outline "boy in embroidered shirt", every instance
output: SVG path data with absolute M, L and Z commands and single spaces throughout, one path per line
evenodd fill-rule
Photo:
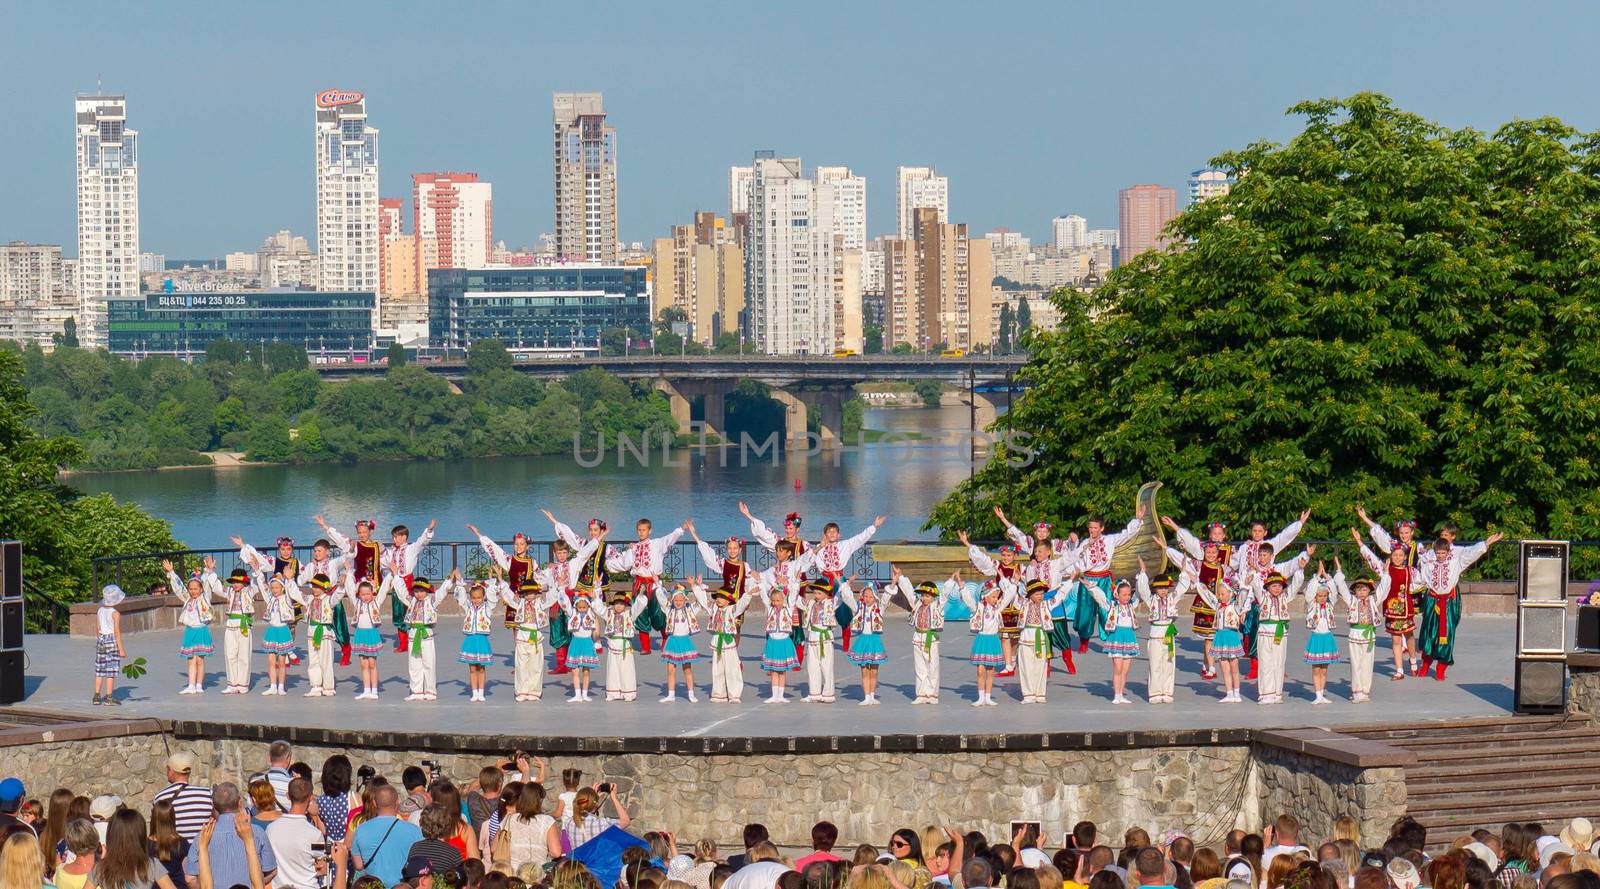
M 1359 578 L 1347 587 L 1339 560 L 1336 556 L 1332 585 L 1335 592 L 1349 609 L 1349 639 L 1352 673 L 1352 702 L 1361 704 L 1370 700 L 1376 637 L 1382 613 L 1381 603 L 1388 591 L 1389 577 L 1382 574 L 1376 583 L 1368 578 Z
M 709 614 L 707 624 L 712 640 L 712 689 L 711 702 L 716 703 L 736 703 L 740 701 L 744 685 L 738 649 L 740 622 L 745 611 L 760 595 L 754 584 L 743 596 L 725 584 L 711 593 L 711 600 L 707 607 Z M 704 586 L 697 591 L 702 602 L 706 602 Z
M 1152 704 L 1172 704 L 1175 682 L 1175 646 L 1177 634 L 1176 618 L 1183 598 L 1195 581 L 1193 574 L 1181 570 L 1177 583 L 1165 578 L 1152 582 L 1148 575 L 1145 561 L 1141 558 L 1139 562 L 1139 573 L 1136 577 L 1136 592 L 1147 613 L 1150 623 L 1148 638 L 1149 672 L 1147 699 Z
M 544 673 L 544 640 L 552 634 L 550 612 L 553 606 L 566 619 L 556 598 L 565 596 L 553 589 L 545 590 L 538 576 L 525 577 L 515 590 L 502 580 L 497 567 L 490 570 L 495 584 L 494 590 L 505 605 L 512 610 L 514 625 L 514 701 L 521 702 L 539 700 L 542 696 Z
M 605 615 L 606 700 L 634 701 L 637 696 L 636 666 L 633 642 L 637 628 L 637 622 L 649 603 L 648 587 L 640 587 L 638 594 L 632 595 L 626 592 L 614 594 L 610 600 L 610 611 Z
M 940 639 L 945 623 L 945 607 L 951 594 L 961 586 L 959 569 L 942 585 L 929 581 L 923 581 L 914 588 L 897 566 L 890 565 L 894 583 L 912 605 L 907 620 L 913 635 L 913 664 L 916 686 L 914 704 L 937 704 L 940 687 Z
M 303 585 L 296 585 L 290 589 L 291 598 L 302 605 L 307 622 L 307 667 L 309 688 L 303 695 L 309 697 L 336 696 L 333 653 L 336 635 L 336 611 L 346 593 L 343 586 L 336 586 L 328 574 L 317 572 Z
M 636 522 L 637 541 L 624 548 L 619 546 L 607 559 L 606 566 L 612 572 L 627 572 L 633 576 L 630 601 L 637 596 L 642 602 L 641 609 L 636 617 L 640 653 L 647 654 L 651 653 L 650 632 L 665 632 L 665 616 L 655 599 L 655 592 L 663 566 L 665 554 L 680 538 L 693 521 L 689 520 L 662 537 L 652 538 L 652 522 L 645 517 Z
M 410 692 L 405 701 L 431 701 L 437 698 L 436 688 L 437 674 L 434 629 L 437 622 L 438 606 L 443 600 L 452 596 L 461 576 L 458 570 L 436 590 L 427 578 L 413 577 L 408 590 L 406 584 L 397 582 L 389 584 L 406 600 L 403 621 L 408 633 L 407 663 Z
M 1053 649 L 1052 626 L 1052 612 L 1068 596 L 1065 584 L 1052 588 L 1048 581 L 1034 577 L 1026 582 L 1025 591 L 1026 599 L 1019 605 L 1020 621 L 1019 649 L 1017 667 L 1023 704 L 1046 703 L 1048 668 Z

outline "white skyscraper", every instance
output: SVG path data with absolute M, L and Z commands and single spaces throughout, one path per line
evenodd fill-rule
M 1188 180 L 1189 192 L 1189 201 L 1191 205 L 1208 198 L 1228 194 L 1236 179 L 1225 170 L 1214 168 L 1203 168 L 1192 172 Z
M 617 139 L 615 129 L 608 124 L 601 93 L 553 93 L 555 236 L 562 261 L 618 262 Z
M 126 127 L 126 100 L 124 96 L 78 96 L 75 100 L 77 171 L 78 291 L 78 335 L 81 346 L 92 348 L 106 346 L 106 300 L 139 297 L 138 132 Z
M 753 166 L 731 166 L 729 173 L 729 199 L 728 204 L 730 222 L 735 214 L 747 213 L 749 209 L 749 190 L 753 175 Z
M 939 210 L 939 224 L 947 224 L 949 220 L 949 178 L 937 175 L 933 167 L 897 167 L 897 205 L 898 237 L 903 240 L 914 238 L 913 212 L 919 208 L 934 208 Z
M 867 226 L 866 202 L 867 180 L 852 173 L 847 166 L 825 166 L 815 168 L 814 175 L 817 186 L 818 225 L 829 229 L 843 238 L 842 244 L 845 249 L 865 249 Z
M 320 289 L 334 291 L 378 291 L 379 282 L 379 181 L 378 130 L 368 125 L 363 93 L 330 88 L 317 94 L 315 113 L 315 155 L 318 258 L 320 262 Z
M 1052 220 L 1052 245 L 1059 251 L 1084 249 L 1089 246 L 1087 223 L 1084 217 L 1073 214 L 1057 217 Z
M 1118 229 L 1094 229 L 1087 233 L 1088 246 L 1093 247 L 1116 248 L 1120 247 L 1120 233 Z
M 820 231 L 812 224 L 815 212 L 815 183 L 803 176 L 799 158 L 777 159 L 768 152 L 760 152 L 752 165 L 749 212 L 749 233 L 746 248 L 746 303 L 755 350 L 768 354 L 826 354 L 833 349 L 834 317 L 832 232 Z

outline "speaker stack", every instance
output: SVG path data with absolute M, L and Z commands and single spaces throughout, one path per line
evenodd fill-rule
M 1565 541 L 1526 540 L 1521 542 L 1517 611 L 1517 654 L 1515 676 L 1515 710 L 1520 713 L 1550 713 L 1565 711 L 1567 699 L 1566 627 L 1567 609 L 1566 596 L 1569 544 Z
M 22 545 L 18 540 L 0 541 L 0 705 L 20 702 L 23 697 L 25 611 L 22 569 Z

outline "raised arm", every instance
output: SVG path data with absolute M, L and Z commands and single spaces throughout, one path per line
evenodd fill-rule
M 719 573 L 723 570 L 724 564 L 722 558 L 717 555 L 711 545 L 696 537 L 696 546 L 703 563 L 710 571 Z
M 555 519 L 553 515 L 547 510 L 543 510 L 544 515 L 551 521 L 557 537 L 567 543 L 570 548 L 577 549 L 581 541 L 569 526 Z
M 733 606 L 733 613 L 736 618 L 744 614 L 753 602 L 763 594 L 752 589 L 747 591 Z
M 1354 598 L 1347 584 L 1342 570 L 1336 570 L 1331 579 L 1330 586 L 1335 596 L 1348 607 L 1354 608 Z
M 467 526 L 473 531 L 480 546 L 502 570 L 509 570 L 510 564 L 510 558 L 498 544 L 485 535 L 479 533 L 474 526 Z
M 858 609 L 858 600 L 849 582 L 847 581 L 841 583 L 838 589 L 838 594 L 842 602 L 854 611 Z
M 1269 540 L 1275 552 L 1281 552 L 1292 544 L 1303 528 L 1305 522 L 1309 517 L 1310 510 L 1306 510 L 1296 521 L 1292 522 Z
M 651 541 L 653 552 L 658 556 L 663 554 L 679 541 L 685 532 L 684 526 L 674 527 L 668 534 Z
M 1180 526 L 1174 521 L 1167 517 L 1163 517 L 1163 521 L 1169 529 L 1173 531 L 1183 551 L 1197 560 L 1204 559 L 1204 548 L 1197 536 L 1187 529 Z
M 406 553 L 408 564 L 413 564 L 424 548 L 431 542 L 437 522 L 437 519 L 431 521 L 417 538 L 407 544 Z
M 855 535 L 845 540 L 840 541 L 838 545 L 841 562 L 846 560 L 872 537 L 885 520 L 885 516 L 877 516 L 873 522 Z
M 319 515 L 316 520 L 332 544 L 343 553 L 349 553 L 351 549 L 351 542 L 348 537 L 330 525 Z
M 1135 579 L 1135 590 L 1139 601 L 1150 607 L 1154 597 L 1147 574 L 1141 559 L 1141 568 Z
M 1142 506 L 1141 513 L 1132 519 L 1123 531 L 1109 537 L 1110 545 L 1114 548 L 1122 546 L 1139 532 L 1143 524 Z
M 745 513 L 749 518 L 752 538 L 762 546 L 768 549 L 774 549 L 778 538 L 760 519 Z
M 997 564 L 995 560 L 975 544 L 968 544 L 968 555 L 972 565 L 985 575 L 994 575 L 997 571 Z

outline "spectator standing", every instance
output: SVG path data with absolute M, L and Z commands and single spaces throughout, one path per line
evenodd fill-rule
M 278 740 L 270 743 L 268 750 L 269 766 L 264 775 L 273 788 L 281 810 L 288 811 L 290 807 L 290 801 L 288 795 L 288 786 L 293 777 L 290 767 L 293 761 L 293 750 L 288 741 Z
M 465 799 L 467 813 L 474 835 L 480 833 L 484 825 L 495 812 L 504 781 L 504 774 L 500 768 L 490 765 L 481 769 L 477 781 L 477 786 L 466 794 Z
M 600 815 L 602 801 L 597 788 L 585 788 L 580 790 L 574 800 L 571 814 L 562 821 L 562 845 L 564 850 L 575 849 L 613 825 L 626 829 L 630 823 L 629 815 L 619 802 L 614 785 L 607 785 L 608 798 L 619 815 L 616 819 Z
M 400 882 L 412 846 L 423 838 L 418 826 L 399 818 L 399 793 L 393 785 L 381 785 L 373 790 L 373 806 L 375 814 L 365 820 L 356 828 L 352 845 L 352 853 L 359 872 L 377 877 L 390 886 Z
M 200 786 L 192 783 L 191 776 L 197 760 L 192 752 L 180 750 L 169 755 L 166 762 L 166 771 L 169 785 L 155 795 L 154 801 L 170 801 L 174 811 L 177 835 L 188 841 L 193 841 L 214 810 L 211 788 Z
M 227 826 L 241 819 L 249 826 L 249 835 L 258 865 L 265 878 L 270 879 L 278 866 L 264 828 L 253 823 L 242 809 L 239 788 L 231 782 L 221 782 L 211 791 L 215 816 L 214 822 L 224 826 L 213 831 L 205 849 L 207 853 L 207 877 L 214 886 L 224 889 L 238 885 L 251 886 L 250 859 L 245 845 L 243 830 Z M 192 887 L 198 886 L 202 875 L 199 836 L 184 859 L 184 871 Z
M 15 777 L 8 777 L 0 781 L 0 831 L 4 831 L 14 825 L 20 825 L 28 828 L 31 833 L 34 829 L 16 816 L 26 796 L 23 782 Z
M 744 851 L 729 858 L 727 863 L 736 872 L 741 869 L 752 860 L 749 856 L 750 850 L 759 843 L 770 841 L 767 828 L 761 823 L 749 823 L 744 826 L 742 833 Z M 569 816 L 572 809 L 572 804 L 566 804 L 561 811 L 563 817 Z
M 162 864 L 175 886 L 185 886 L 183 865 L 191 842 L 177 834 L 175 808 L 171 800 L 157 800 L 152 805 L 150 822 L 149 853 Z
M 248 786 L 252 822 L 264 831 L 283 814 L 278 805 L 275 791 L 265 776 L 257 776 L 251 780 Z
M 145 819 L 137 811 L 125 808 L 117 811 L 108 823 L 104 854 L 91 871 L 86 886 L 95 889 L 176 889 L 161 862 L 151 857 L 148 850 L 148 833 Z
M 502 820 L 500 830 L 504 835 L 511 872 L 517 873 L 528 864 L 542 867 L 545 862 L 562 854 L 559 832 L 555 820 L 551 815 L 543 813 L 544 791 L 542 785 L 534 783 L 523 786 L 519 794 L 515 811 Z
M 804 875 L 809 864 L 816 862 L 830 863 L 844 860 L 831 853 L 838 836 L 837 826 L 828 821 L 818 821 L 811 829 L 812 852 L 796 861 L 794 869 Z
M 1279 855 L 1292 855 L 1303 852 L 1310 856 L 1310 849 L 1299 842 L 1300 823 L 1291 815 L 1286 813 L 1279 815 L 1272 827 L 1269 839 L 1273 843 L 1262 851 L 1261 862 L 1268 865 Z
M 353 772 L 350 760 L 342 754 L 334 754 L 324 762 L 320 778 L 321 794 L 315 798 L 313 807 L 322 829 L 331 844 L 343 840 L 347 832 L 350 809 L 350 793 L 352 786 Z
M 8 889 L 41 889 L 46 885 L 43 878 L 44 870 L 44 861 L 35 835 L 29 831 L 16 830 L 10 832 L 0 849 L 0 885 Z
M 1142 889 L 1174 889 L 1172 881 L 1168 877 L 1168 868 L 1171 866 L 1161 851 L 1154 847 L 1145 847 L 1138 852 L 1134 859 L 1133 868 L 1138 887 Z
M 458 868 L 464 859 L 460 851 L 448 841 L 455 836 L 460 819 L 459 811 L 434 802 L 423 810 L 420 820 L 422 838 L 410 846 L 408 862 L 420 856 L 427 860 L 432 873 L 436 874 Z
M 69 859 L 56 868 L 53 881 L 57 889 L 83 889 L 90 872 L 98 860 L 101 844 L 99 833 L 88 819 L 76 818 L 68 821 L 63 836 Z
M 316 889 L 319 884 L 319 873 L 326 865 L 326 851 L 318 851 L 315 846 L 327 844 L 324 835 L 310 820 L 309 811 L 313 795 L 313 788 L 310 781 L 302 777 L 297 777 L 289 782 L 288 790 L 290 803 L 289 810 L 271 824 L 266 831 L 266 836 L 277 864 L 277 873 L 272 882 L 275 889 Z

